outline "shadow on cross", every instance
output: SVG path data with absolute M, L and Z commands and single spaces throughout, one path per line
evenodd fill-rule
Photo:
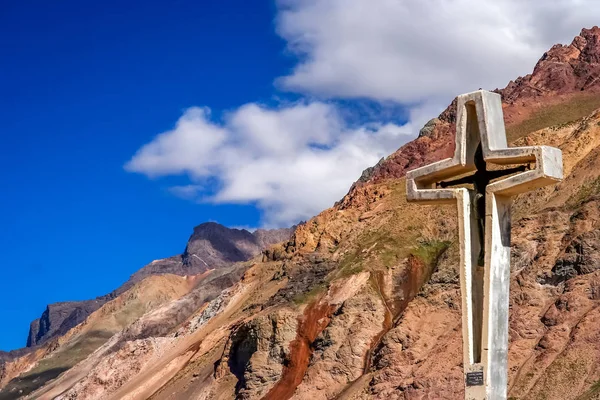
M 485 223 L 486 188 L 493 180 L 531 169 L 530 166 L 526 165 L 506 169 L 489 171 L 487 169 L 487 165 L 483 157 L 483 152 L 481 142 L 474 153 L 474 162 L 476 169 L 473 174 L 455 180 L 438 182 L 436 187 L 443 188 L 468 184 L 473 185 L 474 197 L 474 207 L 476 212 L 478 223 L 478 234 L 480 246 L 480 252 L 478 258 L 478 265 L 484 266 L 484 245 Z

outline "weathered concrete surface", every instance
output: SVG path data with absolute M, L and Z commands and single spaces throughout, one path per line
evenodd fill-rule
M 508 308 L 510 272 L 510 236 L 511 226 L 510 209 L 512 196 L 560 181 L 563 175 L 561 150 L 546 146 L 536 146 L 508 148 L 500 95 L 482 90 L 457 97 L 456 143 L 454 156 L 408 172 L 406 183 L 407 201 L 434 204 L 456 203 L 458 208 L 461 287 L 463 314 L 463 350 L 465 381 L 465 399 L 506 399 L 508 379 Z M 535 168 L 493 181 L 494 176 L 500 176 L 487 171 L 487 165 L 509 165 L 535 162 Z M 473 189 L 462 187 L 453 188 L 444 186 L 443 181 L 473 172 Z M 480 214 L 477 195 L 485 199 L 485 216 Z M 485 247 L 485 259 L 483 269 L 478 260 L 481 246 Z M 470 382 L 469 377 L 480 376 L 484 374 L 481 382 Z M 483 157 L 485 164 L 482 172 L 478 157 Z M 485 230 L 480 237 L 478 229 Z

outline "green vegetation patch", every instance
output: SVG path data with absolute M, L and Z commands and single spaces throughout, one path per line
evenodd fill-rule
M 22 377 L 16 378 L 10 381 L 6 387 L 0 391 L 0 400 L 9 400 L 18 399 L 23 397 L 38 389 L 50 380 L 54 379 L 69 368 L 55 368 L 53 369 L 49 369 L 42 372 L 28 374 Z
M 587 116 L 600 107 L 600 96 L 596 95 L 583 95 L 577 97 L 571 101 L 541 108 L 526 120 L 513 126 L 507 128 L 507 139 L 511 142 L 528 134 L 544 128 L 557 126 L 562 127 L 567 126 L 571 123 Z
M 600 398 L 600 381 L 596 381 L 590 388 L 587 392 L 577 398 L 576 400 L 592 400 Z
M 302 293 L 297 294 L 293 299 L 294 304 L 299 305 L 306 304 L 312 301 L 318 296 L 326 291 L 328 286 L 324 283 L 321 283 L 314 286 L 310 291 Z
M 405 244 L 415 241 L 405 238 L 401 238 L 385 231 L 380 231 L 366 232 L 358 242 L 361 243 L 361 247 L 353 251 L 347 253 L 341 260 L 335 275 L 331 277 L 331 280 L 338 278 L 345 277 L 360 273 L 364 270 L 364 264 L 367 260 L 370 267 L 379 265 L 386 268 L 390 268 L 396 264 L 403 258 L 409 255 L 409 247 Z
M 43 386 L 48 381 L 54 379 L 82 360 L 106 342 L 113 334 L 113 332 L 101 331 L 89 331 L 73 343 L 62 349 L 41 360 L 35 368 L 10 381 L 6 387 L 0 393 L 0 400 L 16 399 L 32 392 Z
M 415 257 L 422 261 L 427 267 L 432 267 L 437 264 L 439 258 L 450 245 L 452 243 L 448 241 L 433 240 L 421 241 L 417 246 L 412 248 L 410 253 Z
M 361 262 L 354 264 L 348 264 L 340 268 L 335 276 L 335 278 L 343 278 L 358 274 L 364 271 L 364 268 Z
M 51 369 L 66 368 L 68 369 L 84 359 L 107 341 L 115 333 L 106 331 L 91 331 L 84 334 L 73 343 L 62 349 L 41 360 L 35 368 L 30 371 L 30 373 L 39 373 Z
M 600 176 L 591 181 L 581 186 L 577 192 L 570 196 L 566 203 L 567 208 L 574 209 L 579 207 L 588 201 L 593 197 L 600 194 Z

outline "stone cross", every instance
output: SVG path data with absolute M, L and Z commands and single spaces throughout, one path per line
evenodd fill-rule
M 408 172 L 406 177 L 407 201 L 431 204 L 456 204 L 458 209 L 460 256 L 460 273 L 462 305 L 463 362 L 465 378 L 465 400 L 503 400 L 507 398 L 508 326 L 510 266 L 511 196 L 561 181 L 563 173 L 561 150 L 546 146 L 518 147 L 508 148 L 506 138 L 500 94 L 484 91 L 477 91 L 457 97 L 456 147 L 453 157 Z M 498 166 L 522 164 L 515 168 L 487 170 L 490 164 Z

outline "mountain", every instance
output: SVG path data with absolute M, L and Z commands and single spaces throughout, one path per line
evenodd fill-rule
M 220 268 L 230 265 L 235 262 L 245 261 L 259 254 L 264 249 L 271 245 L 289 239 L 294 228 L 266 230 L 260 229 L 252 233 L 243 229 L 234 229 L 212 222 L 208 222 L 196 226 L 187 243 L 184 254 L 154 261 L 134 273 L 126 283 L 111 293 L 92 300 L 78 301 L 71 301 L 49 304 L 41 317 L 32 322 L 27 340 L 27 347 L 32 347 L 43 344 L 55 337 L 63 335 L 72 328 L 81 323 L 93 312 L 128 289 L 148 276 L 159 274 L 173 274 L 182 276 L 198 274 L 210 269 Z
M 494 91 L 502 95 L 504 116 L 509 142 L 537 130 L 584 118 L 600 106 L 600 100 L 597 95 L 600 90 L 600 64 L 598 60 L 600 50 L 598 26 L 591 29 L 585 29 L 567 46 L 557 44 L 542 56 L 534 68 L 533 73 L 512 81 L 503 89 Z M 455 100 L 440 116 L 429 121 L 421 131 L 418 138 L 402 147 L 374 168 L 369 177 L 375 183 L 386 179 L 403 177 L 407 171 L 453 155 L 456 114 L 456 105 Z
M 264 250 L 261 257 L 201 273 L 187 281 L 174 279 L 168 295 L 158 304 L 148 304 L 148 299 L 155 299 L 166 275 L 145 277 L 117 299 L 108 302 L 79 325 L 30 354 L 5 363 L 0 372 L 0 399 L 18 398 L 53 399 L 309 399 L 462 399 L 463 393 L 461 311 L 455 207 L 407 204 L 404 177 L 407 170 L 452 155 L 456 104 L 451 104 L 441 115 L 426 124 L 418 137 L 364 173 L 338 203 L 296 228 L 291 238 Z M 517 79 L 498 91 L 502 96 L 507 130 L 513 146 L 547 144 L 563 151 L 565 179 L 560 183 L 514 198 L 510 306 L 509 391 L 511 399 L 582 400 L 600 399 L 600 213 L 600 87 L 595 78 L 600 76 L 600 28 L 584 29 L 569 46 L 555 46 L 542 56 L 531 75 Z M 146 306 L 126 319 L 119 312 L 128 300 L 142 297 Z M 81 331 L 113 334 L 99 346 L 93 335 L 74 340 Z
M 87 316 L 102 306 L 111 296 L 104 296 L 93 300 L 64 302 L 49 304 L 40 318 L 31 322 L 29 333 L 27 340 L 27 347 L 32 347 L 39 344 L 42 344 L 51 338 L 65 334 L 68 330 L 84 321 Z
M 249 230 L 229 228 L 214 222 L 208 222 L 196 226 L 188 241 L 183 254 L 165 259 L 157 260 L 147 265 L 132 275 L 128 283 L 139 281 L 150 275 L 164 273 L 171 273 L 179 275 L 191 275 L 201 273 L 209 269 L 218 268 L 230 265 L 235 262 L 245 261 L 261 253 L 261 251 L 274 244 L 288 240 L 292 233 L 294 228 L 288 228 L 267 230 L 259 229 L 251 233 Z

